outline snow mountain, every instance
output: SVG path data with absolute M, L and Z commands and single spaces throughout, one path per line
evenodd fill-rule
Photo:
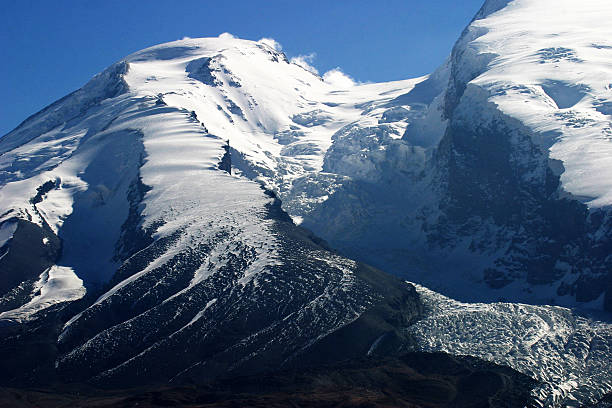
M 4 374 L 8 383 L 28 381 L 33 372 L 47 370 L 63 381 L 87 380 L 104 385 L 216 379 L 220 376 L 240 375 L 295 365 L 365 355 L 378 337 L 387 336 L 380 349 L 399 349 L 406 342 L 400 329 L 420 315 L 421 306 L 413 286 L 331 251 L 326 243 L 294 224 L 271 189 L 231 169 L 243 160 L 266 167 L 280 148 L 273 135 L 280 134 L 280 118 L 298 121 L 300 106 L 309 106 L 297 96 L 312 88 L 312 97 L 334 96 L 334 90 L 315 75 L 287 61 L 284 55 L 264 44 L 226 37 L 180 41 L 141 51 L 110 67 L 81 89 L 39 112 L 2 139 L 2 172 L 3 288 L 0 318 L 4 324 L 5 363 L 17 369 Z M 30 349 L 21 345 L 40 341 L 40 330 L 53 339 L 41 360 L 29 358 Z M 304 167 L 321 167 L 309 157 L 295 159 Z M 343 352 L 330 351 L 341 343 Z
M 460 37 L 447 61 L 428 77 L 376 84 L 327 81 L 302 65 L 293 63 L 268 40 L 247 41 L 224 34 L 217 38 L 185 39 L 137 51 L 96 76 L 88 84 L 30 117 L 0 140 L 0 352 L 6 368 L 0 378 L 4 384 L 86 381 L 106 386 L 214 380 L 371 355 L 393 355 L 407 350 L 438 351 L 477 357 L 510 367 L 541 382 L 531 393 L 541 407 L 596 401 L 611 391 L 612 326 L 588 319 L 580 312 L 557 306 L 526 306 L 522 302 L 612 312 L 612 180 L 605 171 L 612 167 L 612 82 L 611 7 L 602 0 L 590 0 L 587 6 L 572 0 L 488 0 Z M 480 349 L 483 331 L 493 333 L 489 353 Z M 568 363 L 551 374 L 550 368 L 561 360 Z
M 529 302 L 587 306 L 612 310 L 610 193 L 612 185 L 606 173 L 612 163 L 610 136 L 612 88 L 610 81 L 610 30 L 605 22 L 612 14 L 609 3 L 596 0 L 585 5 L 573 1 L 551 2 L 543 1 L 501 1 L 485 6 L 454 47 L 451 57 L 451 73 L 443 107 L 443 116 L 448 119 L 448 126 L 437 150 L 438 171 L 444 190 L 440 206 L 442 213 L 430 229 L 442 247 L 469 249 L 453 259 L 455 270 L 470 274 L 478 263 L 477 277 L 502 298 Z

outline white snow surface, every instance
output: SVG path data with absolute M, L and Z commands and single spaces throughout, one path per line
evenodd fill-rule
M 19 308 L 0 313 L 0 320 L 6 320 L 18 322 L 24 322 L 29 320 L 38 312 L 60 303 L 75 301 L 85 296 L 86 290 L 83 286 L 83 282 L 74 272 L 71 268 L 54 265 L 48 269 L 41 275 L 39 280 L 35 285 L 34 295 L 28 303 Z
M 489 101 L 494 103 L 501 112 L 519 120 L 531 130 L 536 144 L 550 151 L 550 159 L 559 160 L 563 165 L 561 179 L 563 190 L 584 201 L 591 209 L 612 205 L 612 106 L 612 3 L 607 0 L 512 0 L 506 6 L 482 19 L 475 20 L 469 28 L 468 42 L 464 46 L 471 58 L 463 58 L 464 72 L 484 72 L 469 83 L 464 97 L 479 99 L 477 88 L 484 90 Z M 489 1 L 490 11 L 500 8 Z M 481 115 L 484 111 L 471 109 Z
M 333 134 L 344 126 L 355 122 L 376 124 L 379 115 L 365 115 L 361 104 L 383 104 L 408 91 L 424 78 L 376 84 L 347 85 L 346 81 L 329 82 L 296 64 L 289 63 L 283 54 L 270 47 L 267 42 L 254 43 L 249 40 L 215 38 L 182 40 L 153 47 L 126 57 L 130 67 L 126 80 L 131 89 L 137 89 L 139 93 L 156 96 L 161 94 L 168 105 L 195 112 L 209 132 L 229 141 L 231 146 L 243 154 L 251 166 L 261 167 L 261 172 L 274 172 L 264 180 L 277 191 L 281 185 L 290 185 L 293 180 L 307 173 L 321 172 L 324 154 L 331 144 Z
M 101 296 L 91 307 L 111 299 L 115 295 L 121 296 L 120 290 L 171 259 L 180 252 L 194 248 L 201 242 L 209 241 L 215 245 L 213 253 L 231 253 L 232 249 L 226 242 L 215 242 L 216 235 L 225 230 L 232 230 L 233 237 L 238 241 L 258 249 L 255 258 L 250 266 L 249 274 L 243 278 L 245 282 L 253 279 L 268 266 L 279 264 L 275 251 L 275 237 L 268 229 L 268 225 L 262 219 L 261 215 L 271 198 L 265 195 L 258 184 L 243 178 L 234 177 L 217 169 L 224 143 L 220 138 L 207 134 L 199 123 L 191 119 L 188 112 L 165 106 L 156 106 L 150 101 L 128 110 L 117 118 L 109 129 L 138 129 L 142 132 L 146 160 L 140 171 L 142 182 L 151 188 L 144 198 L 143 225 L 146 229 L 158 221 L 162 223 L 156 230 L 154 238 L 158 239 L 180 232 L 182 237 L 164 253 L 150 262 L 145 269 L 120 282 Z M 195 276 L 189 288 L 205 278 L 200 273 L 212 274 L 218 268 L 223 267 L 223 262 L 215 263 L 214 254 Z M 81 316 L 77 315 L 67 323 L 66 328 Z
M 425 317 L 406 329 L 416 340 L 421 351 L 441 351 L 453 354 L 473 356 L 511 367 L 541 382 L 531 393 L 543 407 L 580 406 L 586 402 L 595 402 L 612 390 L 612 368 L 610 357 L 612 350 L 612 324 L 590 320 L 574 313 L 569 309 L 553 306 L 536 306 L 512 303 L 464 303 L 453 300 L 414 283 L 425 307 Z

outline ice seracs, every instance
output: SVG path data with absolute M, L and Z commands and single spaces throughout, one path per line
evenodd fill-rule
M 609 366 L 612 349 L 612 325 L 587 319 L 567 309 L 559 307 L 504 303 L 463 303 L 450 299 L 421 286 L 415 285 L 425 305 L 425 317 L 407 329 L 415 339 L 421 351 L 442 351 L 454 354 L 474 356 L 509 366 L 542 382 L 531 392 L 542 407 L 563 406 L 576 406 L 589 402 L 596 402 L 612 390 L 612 373 Z

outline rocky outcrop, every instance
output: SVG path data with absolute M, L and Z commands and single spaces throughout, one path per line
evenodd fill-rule
M 3 254 L 0 258 L 0 312 L 14 309 L 26 303 L 30 298 L 31 293 L 34 289 L 34 285 L 44 271 L 55 264 L 61 252 L 61 240 L 46 226 L 42 227 L 26 220 L 20 219 L 9 219 L 5 223 L 16 223 L 16 228 L 12 238 L 2 249 Z

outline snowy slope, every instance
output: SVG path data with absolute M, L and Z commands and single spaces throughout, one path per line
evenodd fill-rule
M 591 209 L 612 205 L 612 178 L 604 176 L 612 167 L 612 130 L 610 124 L 612 112 L 612 41 L 612 28 L 609 23 L 612 10 L 609 2 L 595 0 L 584 3 L 569 0 L 553 2 L 531 0 L 515 0 L 502 10 L 487 18 L 473 23 L 470 30 L 486 33 L 469 43 L 476 54 L 488 56 L 489 62 L 484 72 L 472 81 L 469 86 L 482 89 L 490 95 L 488 100 L 496 105 L 501 112 L 519 120 L 534 133 L 534 141 L 544 149 L 548 149 L 550 160 L 560 161 L 563 167 L 561 186 L 568 193 L 587 203 Z
M 609 102 L 609 32 L 607 21 L 612 15 L 612 9 L 606 1 L 587 2 L 518 1 L 487 2 L 456 44 L 450 59 L 450 79 L 444 94 L 443 112 L 448 123 L 446 132 L 437 149 L 436 169 L 442 189 L 439 208 L 443 211 L 427 221 L 428 241 L 449 259 L 446 264 L 435 261 L 437 270 L 455 268 L 454 275 L 466 276 L 471 285 L 437 287 L 426 278 L 421 281 L 450 295 L 473 301 L 509 299 L 534 303 L 552 303 L 610 309 L 612 288 L 610 279 L 612 242 L 610 208 L 606 198 L 610 190 L 606 169 L 611 158 L 609 132 L 611 117 L 605 107 Z M 479 291 L 493 296 L 477 295 Z M 490 288 L 483 292 L 481 285 Z
M 41 226 L 46 224 L 65 241 L 60 264 L 74 269 L 87 286 L 105 284 L 119 266 L 116 249 L 123 223 L 128 216 L 129 204 L 125 198 L 136 178 L 151 190 L 145 198 L 142 225 L 145 230 L 163 220 L 164 226 L 154 235 L 156 239 L 172 234 L 197 214 L 191 213 L 220 201 L 221 196 L 192 196 L 201 189 L 201 183 L 216 174 L 226 140 L 238 153 L 234 163 L 248 163 L 243 170 L 269 175 L 260 180 L 268 187 L 280 192 L 290 189 L 294 180 L 321 172 L 324 154 L 332 143 L 332 136 L 338 129 L 357 120 L 376 123 L 374 114 L 364 117 L 363 103 L 370 109 L 411 89 L 420 79 L 393 83 L 355 86 L 348 90 L 336 88 L 300 66 L 288 62 L 285 57 L 264 42 L 254 43 L 225 35 L 219 38 L 183 40 L 154 47 L 135 53 L 98 76 L 83 88 L 37 114 L 2 139 L 2 188 L 0 192 L 0 205 L 7 210 L 1 219 L 9 220 L 16 216 L 28 219 Z M 56 183 L 37 204 L 30 203 L 39 187 L 49 181 Z M 402 116 L 387 126 L 398 138 L 406 125 Z M 298 205 L 322 201 L 321 197 L 306 196 Z M 175 221 L 173 213 L 182 215 Z M 94 265 L 91 258 L 100 259 Z
M 321 169 L 323 157 L 311 154 L 328 149 L 333 131 L 362 114 L 360 109 L 344 105 L 336 89 L 300 66 L 290 64 L 282 54 L 264 44 L 227 37 L 189 40 L 161 45 L 133 54 L 94 78 L 89 84 L 25 121 L 21 126 L 0 140 L 1 162 L 0 200 L 3 244 L 2 273 L 8 275 L 0 302 L 5 351 L 14 343 L 26 355 L 2 354 L 5 359 L 27 359 L 27 339 L 9 335 L 14 325 L 50 327 L 44 337 L 55 338 L 53 350 L 40 365 L 53 360 L 53 374 L 70 381 L 88 380 L 106 384 L 141 384 L 153 381 L 207 380 L 231 374 L 259 372 L 317 359 L 340 328 L 364 335 L 347 345 L 333 359 L 364 354 L 372 341 L 386 332 L 398 330 L 378 308 L 393 301 L 398 324 L 408 322 L 419 314 L 418 297 L 411 287 L 366 266 L 331 252 L 307 231 L 296 227 L 280 207 L 280 201 L 261 185 L 290 183 L 292 177 Z M 239 160 L 273 174 L 283 165 L 292 169 L 270 183 L 258 183 L 222 167 L 228 140 Z M 369 101 L 372 95 L 388 100 L 416 81 L 360 87 L 359 98 Z M 26 253 L 35 245 L 46 254 L 40 260 Z M 17 380 L 29 374 L 16 372 Z

